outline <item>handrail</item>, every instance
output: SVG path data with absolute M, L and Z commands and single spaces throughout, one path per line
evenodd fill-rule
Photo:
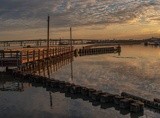
M 20 64 L 31 62 L 40 60 L 44 59 L 48 57 L 47 53 L 47 49 L 45 48 L 25 48 L 27 49 L 23 49 L 15 50 L 17 49 L 9 50 L 0 50 L 0 66 L 3 65 L 5 64 L 3 63 L 12 63 L 12 60 L 14 64 L 15 62 L 13 61 L 19 62 L 18 64 L 22 65 Z M 60 55 L 71 51 L 71 47 L 67 46 L 62 47 L 62 46 L 58 47 L 52 47 L 50 48 L 48 53 L 49 55 L 49 57 Z

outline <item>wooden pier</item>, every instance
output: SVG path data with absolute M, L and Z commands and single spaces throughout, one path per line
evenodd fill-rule
M 21 66 L 26 65 L 30 63 L 34 63 L 38 61 L 41 61 L 55 57 L 60 57 L 69 53 L 73 52 L 72 48 L 69 46 L 59 46 L 57 47 L 50 47 L 48 52 L 47 48 L 23 48 L 19 49 L 5 50 L 1 50 L 0 53 L 0 67 L 23 67 Z
M 46 48 L 22 48 L 18 49 L 2 50 L 0 52 L 0 67 L 22 67 L 27 66 L 31 63 L 35 63 L 41 61 L 43 61 L 47 59 L 60 57 L 64 57 L 65 54 L 65 58 L 67 54 L 75 53 L 74 54 L 75 56 L 79 56 L 94 55 L 98 54 L 115 53 L 119 53 L 121 52 L 121 48 L 120 46 L 116 47 L 92 47 L 88 48 L 74 49 L 73 51 L 73 46 L 53 46 L 55 47 L 50 47 L 49 50 Z

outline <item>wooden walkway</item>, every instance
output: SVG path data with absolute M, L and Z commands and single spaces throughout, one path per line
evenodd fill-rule
M 24 64 L 42 60 L 53 57 L 62 56 L 64 54 L 72 52 L 72 47 L 68 46 L 60 46 L 56 47 L 50 47 L 49 51 L 48 52 L 47 48 L 23 48 L 19 49 L 5 50 L 1 50 L 0 53 L 0 67 L 18 67 Z

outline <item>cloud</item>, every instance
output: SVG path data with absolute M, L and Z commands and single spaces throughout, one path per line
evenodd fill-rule
M 159 7 L 160 3 L 159 0 L 44 0 L 34 0 L 30 1 L 26 0 L 1 0 L 0 3 L 0 31 L 11 30 L 27 29 L 42 28 L 46 27 L 46 19 L 48 14 L 50 14 L 51 18 L 51 26 L 56 28 L 60 28 L 72 26 L 82 26 L 103 25 L 109 25 L 115 23 L 125 23 L 137 19 L 140 19 L 136 21 L 142 22 L 145 21 L 151 22 L 152 20 L 156 20 L 160 19 L 159 15 L 160 11 Z

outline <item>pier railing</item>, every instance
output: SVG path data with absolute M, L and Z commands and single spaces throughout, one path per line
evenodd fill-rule
M 43 60 L 49 58 L 56 56 L 56 57 L 68 53 L 72 51 L 72 48 L 68 46 L 62 46 L 64 47 L 57 46 L 59 47 L 51 47 L 48 52 L 47 48 L 26 48 L 15 50 L 1 50 L 0 53 L 0 66 L 3 67 L 7 67 L 7 66 L 11 67 L 16 66 L 16 67 L 26 63 L 30 63 L 31 62 Z

